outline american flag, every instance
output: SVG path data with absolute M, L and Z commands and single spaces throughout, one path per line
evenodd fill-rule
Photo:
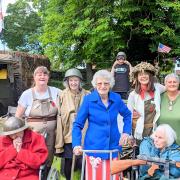
M 169 53 L 171 49 L 171 48 L 167 46 L 160 43 L 159 42 L 158 48 L 158 52 L 165 53 Z

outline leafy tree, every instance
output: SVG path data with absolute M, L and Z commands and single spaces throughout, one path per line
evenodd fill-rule
M 133 0 L 114 0 L 110 1 L 90 0 L 52 0 L 46 1 L 46 6 L 42 6 L 44 4 L 42 0 L 33 0 L 37 4 L 41 5 L 41 13 L 43 20 L 43 33 L 40 38 L 46 53 L 51 59 L 55 59 L 55 66 L 59 67 L 59 63 L 63 63 L 65 69 L 79 64 L 84 61 L 90 69 L 93 64 L 96 64 L 97 68 L 106 68 L 110 67 L 114 58 L 116 53 L 120 50 L 125 50 L 130 60 L 153 60 L 157 55 L 157 47 L 159 42 L 169 45 L 173 48 L 171 54 L 176 55 L 179 53 L 180 40 L 178 36 L 179 30 L 179 15 L 180 5 L 179 1 L 157 0 L 149 0 L 145 1 Z
M 10 48 L 15 49 L 22 49 L 27 50 L 32 48 L 36 48 L 36 42 L 39 45 L 41 41 L 44 51 L 52 60 L 54 68 L 59 68 L 60 64 L 63 64 L 64 69 L 78 65 L 84 62 L 87 64 L 87 71 L 92 75 L 91 67 L 95 64 L 97 68 L 107 68 L 111 67 L 113 59 L 118 51 L 122 50 L 127 52 L 128 59 L 133 61 L 152 60 L 157 57 L 157 47 L 159 42 L 169 45 L 172 49 L 171 53 L 166 56 L 175 56 L 179 54 L 180 39 L 179 38 L 180 17 L 179 13 L 180 7 L 180 2 L 177 0 L 172 1 L 168 0 L 149 0 L 145 1 L 135 0 L 108 0 L 104 1 L 96 0 L 33 0 L 33 4 L 36 11 L 25 0 L 18 0 L 15 4 L 8 7 L 8 15 L 5 19 L 6 27 L 4 38 Z M 32 43 L 35 47 L 31 47 Z
M 39 35 L 41 31 L 41 26 L 42 26 L 41 22 L 41 18 L 37 15 L 37 13 L 32 7 L 28 1 L 24 0 L 18 0 L 13 4 L 9 4 L 7 9 L 7 13 L 8 15 L 4 17 L 5 25 L 5 29 L 3 33 L 3 39 L 7 44 L 8 47 L 13 50 L 29 51 L 37 53 L 42 53 L 43 51 L 39 41 L 38 40 Z

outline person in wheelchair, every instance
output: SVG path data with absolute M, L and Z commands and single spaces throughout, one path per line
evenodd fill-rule
M 3 130 L 0 135 L 0 179 L 5 180 L 15 179 L 22 180 L 38 180 L 39 178 L 39 169 L 41 165 L 45 162 L 48 156 L 48 150 L 43 136 L 28 129 L 28 125 L 22 120 L 18 118 L 14 117 L 9 117 L 3 120 Z
M 177 162 L 180 162 L 180 146 L 175 143 L 176 137 L 177 139 L 176 134 L 174 130 L 167 124 L 161 124 L 163 125 L 159 125 L 152 135 L 149 137 L 145 137 L 143 141 L 141 142 L 140 147 L 140 155 L 145 155 L 148 157 L 157 157 L 161 158 L 165 160 L 173 160 Z M 150 167 L 149 165 L 142 165 L 144 166 L 140 166 L 140 179 L 166 179 L 164 175 L 164 170 L 162 170 L 161 166 L 158 167 L 160 168 L 156 170 L 153 176 L 154 177 L 150 177 L 147 172 Z M 180 168 L 176 167 L 176 165 L 170 164 L 169 169 L 169 178 L 172 179 L 180 178 Z

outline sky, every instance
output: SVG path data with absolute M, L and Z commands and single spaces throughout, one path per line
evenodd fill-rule
M 3 15 L 5 15 L 6 9 L 8 4 L 11 3 L 13 3 L 17 0 L 1 0 L 2 5 L 2 9 Z
M 9 3 L 13 3 L 17 0 L 1 0 L 2 9 L 2 13 L 4 17 L 6 14 L 6 10 Z M 0 50 L 7 50 L 7 47 L 4 47 L 4 44 L 3 46 L 0 40 Z

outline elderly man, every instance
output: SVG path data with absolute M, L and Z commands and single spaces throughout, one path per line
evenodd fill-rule
M 10 117 L 6 119 L 5 118 L 3 125 L 3 132 L 1 132 L 0 141 L 0 179 L 5 180 L 15 179 L 22 180 L 38 180 L 39 177 L 38 177 L 40 165 L 44 163 L 47 158 L 48 154 L 48 151 L 43 136 L 28 129 L 28 127 L 23 120 L 14 117 Z

